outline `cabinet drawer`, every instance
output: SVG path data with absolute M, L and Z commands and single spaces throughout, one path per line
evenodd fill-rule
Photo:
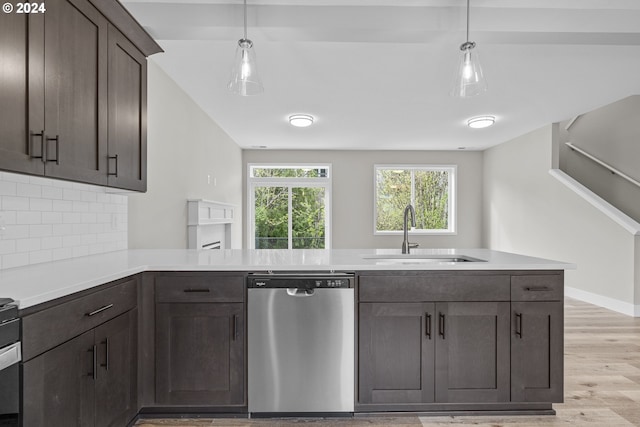
M 559 274 L 557 275 L 537 275 L 515 276 L 511 276 L 512 298 L 513 301 L 562 301 L 564 292 L 563 275 Z
M 359 301 L 383 302 L 446 301 L 510 301 L 510 275 L 452 275 L 416 276 L 360 276 L 359 285 Z
M 245 282 L 244 276 L 238 275 L 220 276 L 222 275 L 199 274 L 201 275 L 163 275 L 156 277 L 155 284 L 156 298 L 156 302 L 192 302 L 196 303 L 211 302 L 244 302 Z
M 60 304 L 23 317 L 23 359 L 27 360 L 111 319 L 135 307 L 137 303 L 137 281 L 137 276 L 125 280 L 116 285 Z

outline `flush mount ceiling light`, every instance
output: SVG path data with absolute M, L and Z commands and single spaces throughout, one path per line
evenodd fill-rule
M 469 119 L 467 122 L 467 125 L 472 128 L 476 129 L 485 128 L 491 126 L 495 123 L 495 117 L 493 116 L 480 116 Z
M 288 117 L 289 122 L 292 126 L 299 127 L 307 127 L 313 124 L 314 122 L 314 117 L 310 115 L 304 114 L 295 114 Z
M 487 89 L 487 84 L 484 78 L 482 68 L 479 61 L 478 53 L 476 49 L 476 43 L 469 40 L 469 0 L 467 0 L 467 7 L 466 11 L 467 15 L 466 24 L 466 42 L 460 45 L 461 55 L 451 94 L 454 96 L 463 98 L 475 96 L 484 93 Z
M 255 52 L 253 48 L 253 42 L 247 38 L 247 5 L 246 0 L 244 0 L 244 37 L 238 41 L 234 65 L 233 64 L 230 80 L 228 84 L 228 89 L 234 93 L 243 96 L 248 96 L 260 94 L 265 91 L 257 73 Z

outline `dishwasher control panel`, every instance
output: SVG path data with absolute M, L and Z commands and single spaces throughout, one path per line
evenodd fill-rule
M 334 289 L 345 288 L 353 288 L 354 274 L 340 274 L 321 276 L 300 274 L 296 275 L 258 274 L 249 275 L 247 282 L 248 288 L 301 288 L 305 289 L 328 288 Z

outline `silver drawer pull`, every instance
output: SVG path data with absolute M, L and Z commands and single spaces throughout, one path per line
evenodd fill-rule
M 526 286 L 525 291 L 548 291 L 552 290 L 548 287 L 546 286 L 541 286 L 537 287 L 527 287 Z
M 113 304 L 109 304 L 93 311 L 85 314 L 88 317 L 90 317 L 109 309 L 113 307 L 115 305 Z
M 0 371 L 1 371 L 21 361 L 21 343 L 17 342 L 0 350 Z

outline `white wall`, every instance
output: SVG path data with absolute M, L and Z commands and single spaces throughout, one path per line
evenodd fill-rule
M 129 196 L 129 247 L 133 249 L 140 248 L 187 248 L 186 199 L 193 198 L 207 199 L 237 205 L 236 215 L 237 221 L 232 227 L 232 247 L 239 248 L 242 244 L 242 151 L 228 135 L 150 58 L 148 72 L 148 191 L 144 194 L 133 194 Z M 207 175 L 212 178 L 208 185 Z
M 448 248 L 452 247 L 473 248 L 481 246 L 482 214 L 482 152 L 430 151 L 352 151 L 268 150 L 245 150 L 243 154 L 244 172 L 246 178 L 246 163 L 296 163 L 332 163 L 332 247 L 336 249 L 347 248 L 400 248 L 402 243 L 402 235 L 384 236 L 373 234 L 374 175 L 374 164 L 454 164 L 458 166 L 457 226 L 458 230 L 457 235 L 416 235 L 411 237 L 412 242 L 418 242 L 422 248 Z
M 552 145 L 552 124 L 545 127 L 484 151 L 484 245 L 492 249 L 519 253 L 570 262 L 578 264 L 578 270 L 566 271 L 566 285 L 568 294 L 629 314 L 638 310 L 638 275 L 636 268 L 638 262 L 636 237 L 551 176 L 548 172 L 551 167 Z
M 16 267 L 43 262 L 53 261 L 118 250 L 127 249 L 127 197 L 119 194 L 109 194 L 105 188 L 96 186 L 5 172 L 0 172 L 0 269 Z

